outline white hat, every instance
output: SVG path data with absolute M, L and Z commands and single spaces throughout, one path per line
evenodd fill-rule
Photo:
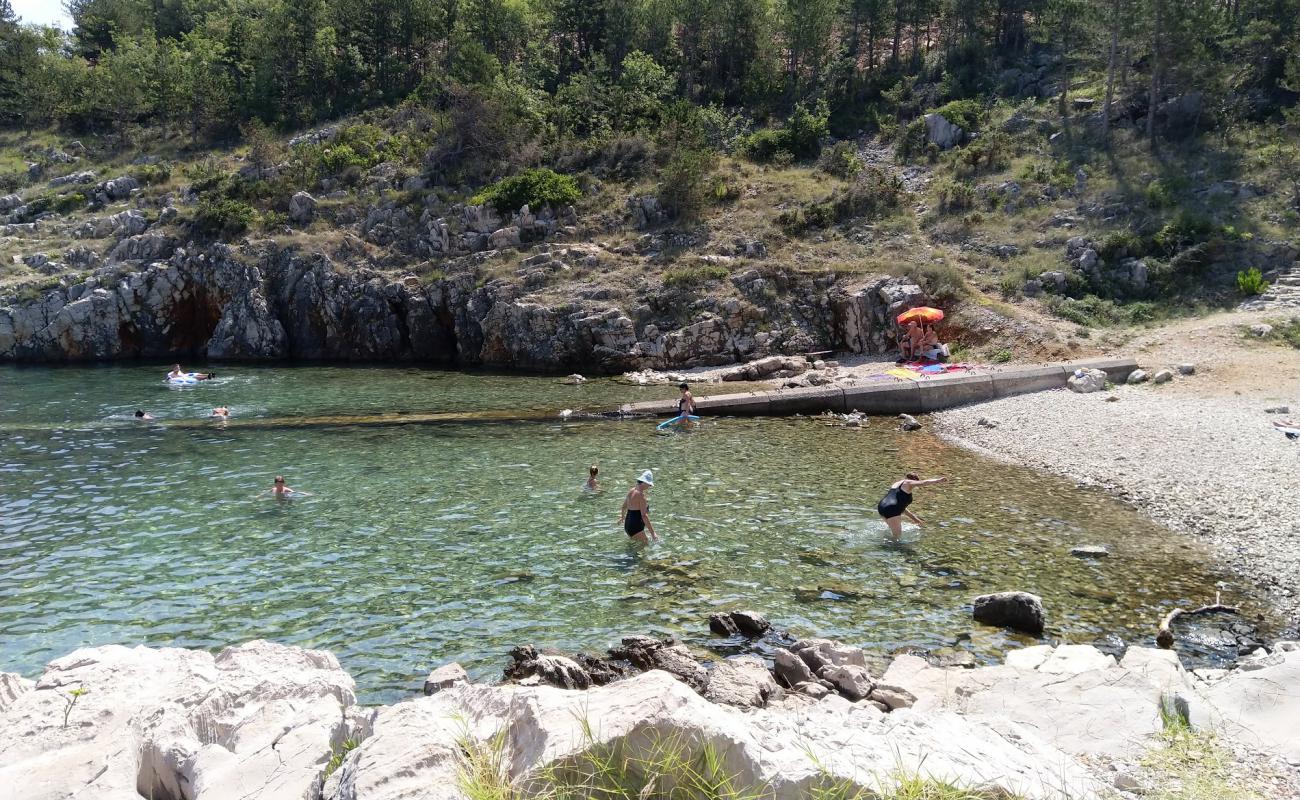
M 647 469 L 641 475 L 638 479 L 638 482 L 642 483 L 654 487 L 653 474 L 651 470 Z

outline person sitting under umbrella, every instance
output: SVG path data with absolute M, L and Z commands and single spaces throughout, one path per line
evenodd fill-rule
M 899 340 L 899 348 L 904 360 L 911 360 L 917 357 L 925 335 L 915 319 L 906 321 L 906 328 L 901 332 Z

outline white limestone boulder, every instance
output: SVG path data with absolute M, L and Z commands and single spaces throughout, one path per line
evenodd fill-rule
M 1160 707 L 1162 695 L 1186 696 L 1192 692 L 1186 673 L 1167 657 L 1143 648 L 1130 648 L 1123 665 L 1090 646 L 1066 645 L 1058 647 L 1040 646 L 1009 654 L 1006 665 L 972 669 L 934 667 L 914 656 L 900 656 L 893 661 L 880 682 L 905 688 L 919 698 L 913 708 L 921 713 L 946 708 L 959 711 L 969 719 L 995 725 L 1000 718 L 1033 731 L 1049 743 L 1073 755 L 1137 756 L 1148 737 L 1162 730 Z
M 776 709 L 744 711 L 712 704 L 666 673 L 656 670 L 628 680 L 578 693 L 549 687 L 462 685 L 380 710 L 373 733 L 324 785 L 323 800 L 429 800 L 461 797 L 457 782 L 463 744 L 487 742 L 504 730 L 500 754 L 505 776 L 517 784 L 535 775 L 539 767 L 571 759 L 593 747 L 616 745 L 635 756 L 672 736 L 694 750 L 711 744 L 740 785 L 770 787 L 769 797 L 780 800 L 808 797 L 812 786 L 842 780 L 870 791 L 887 790 L 902 775 L 926 776 L 986 790 L 1015 793 L 1037 800 L 1099 797 L 1101 789 L 1070 757 L 1004 720 L 997 729 L 942 710 L 920 713 L 905 708 L 886 715 L 867 704 L 854 704 L 833 696 L 817 702 L 804 700 Z
M 90 797 L 106 800 L 146 797 L 192 800 L 273 800 L 307 797 L 336 746 L 350 735 L 346 711 L 355 704 L 353 680 L 330 654 L 256 640 L 214 655 L 203 651 L 112 646 L 81 649 L 48 664 L 33 690 L 20 692 L 0 713 L 0 785 L 22 798 Z M 73 690 L 84 691 L 68 709 Z
M 1208 727 L 1225 731 L 1237 741 L 1245 743 L 1264 752 L 1278 755 L 1294 766 L 1300 766 L 1300 681 L 1300 650 L 1284 650 L 1280 648 L 1270 657 L 1271 664 L 1258 669 L 1234 671 L 1221 680 L 1203 689 L 1202 700 L 1193 699 L 1190 709 L 1192 724 L 1197 727 Z

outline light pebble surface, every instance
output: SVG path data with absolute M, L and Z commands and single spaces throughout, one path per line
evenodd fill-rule
M 1271 426 L 1278 416 L 1263 412 L 1270 403 L 1246 397 L 1172 392 L 1149 386 L 1124 387 L 1085 395 L 1059 390 L 1014 397 L 934 414 L 937 431 L 947 439 L 1001 459 L 1028 465 L 1112 492 L 1159 522 L 1209 541 L 1229 566 L 1265 590 L 1291 622 L 1300 608 L 1300 442 L 1289 440 Z M 997 428 L 978 425 L 981 417 L 998 421 Z

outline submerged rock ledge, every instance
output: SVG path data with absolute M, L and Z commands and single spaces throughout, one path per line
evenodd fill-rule
M 541 770 L 605 746 L 635 754 L 669 738 L 693 753 L 709 746 L 741 785 L 764 786 L 772 798 L 803 798 L 816 785 L 845 782 L 873 791 L 887 790 L 903 776 L 929 777 L 979 789 L 1045 800 L 1104 797 L 1115 777 L 1096 765 L 1107 759 L 1137 758 L 1161 724 L 1161 705 L 1201 726 L 1219 728 L 1265 752 L 1300 764 L 1300 732 L 1291 723 L 1300 713 L 1300 650 L 1289 642 L 1213 681 L 1187 674 L 1172 652 L 1134 647 L 1119 661 L 1088 646 L 1040 646 L 1010 653 L 1005 665 L 971 669 L 934 666 L 915 656 L 896 657 L 879 682 L 916 696 L 915 706 L 885 712 L 869 701 L 855 703 L 833 693 L 817 700 L 801 693 L 777 694 L 765 708 L 745 710 L 712 702 L 672 674 L 658 669 L 585 690 L 514 684 L 471 684 L 452 673 L 432 694 L 372 709 L 356 705 L 353 680 L 328 653 L 256 640 L 218 653 L 183 649 L 109 646 L 81 649 L 49 663 L 37 682 L 0 672 L 0 783 L 16 797 L 182 800 L 304 798 L 311 800 L 386 800 L 464 797 L 457 776 L 473 748 L 498 747 L 503 776 L 522 785 Z M 727 686 L 745 683 L 732 669 Z

